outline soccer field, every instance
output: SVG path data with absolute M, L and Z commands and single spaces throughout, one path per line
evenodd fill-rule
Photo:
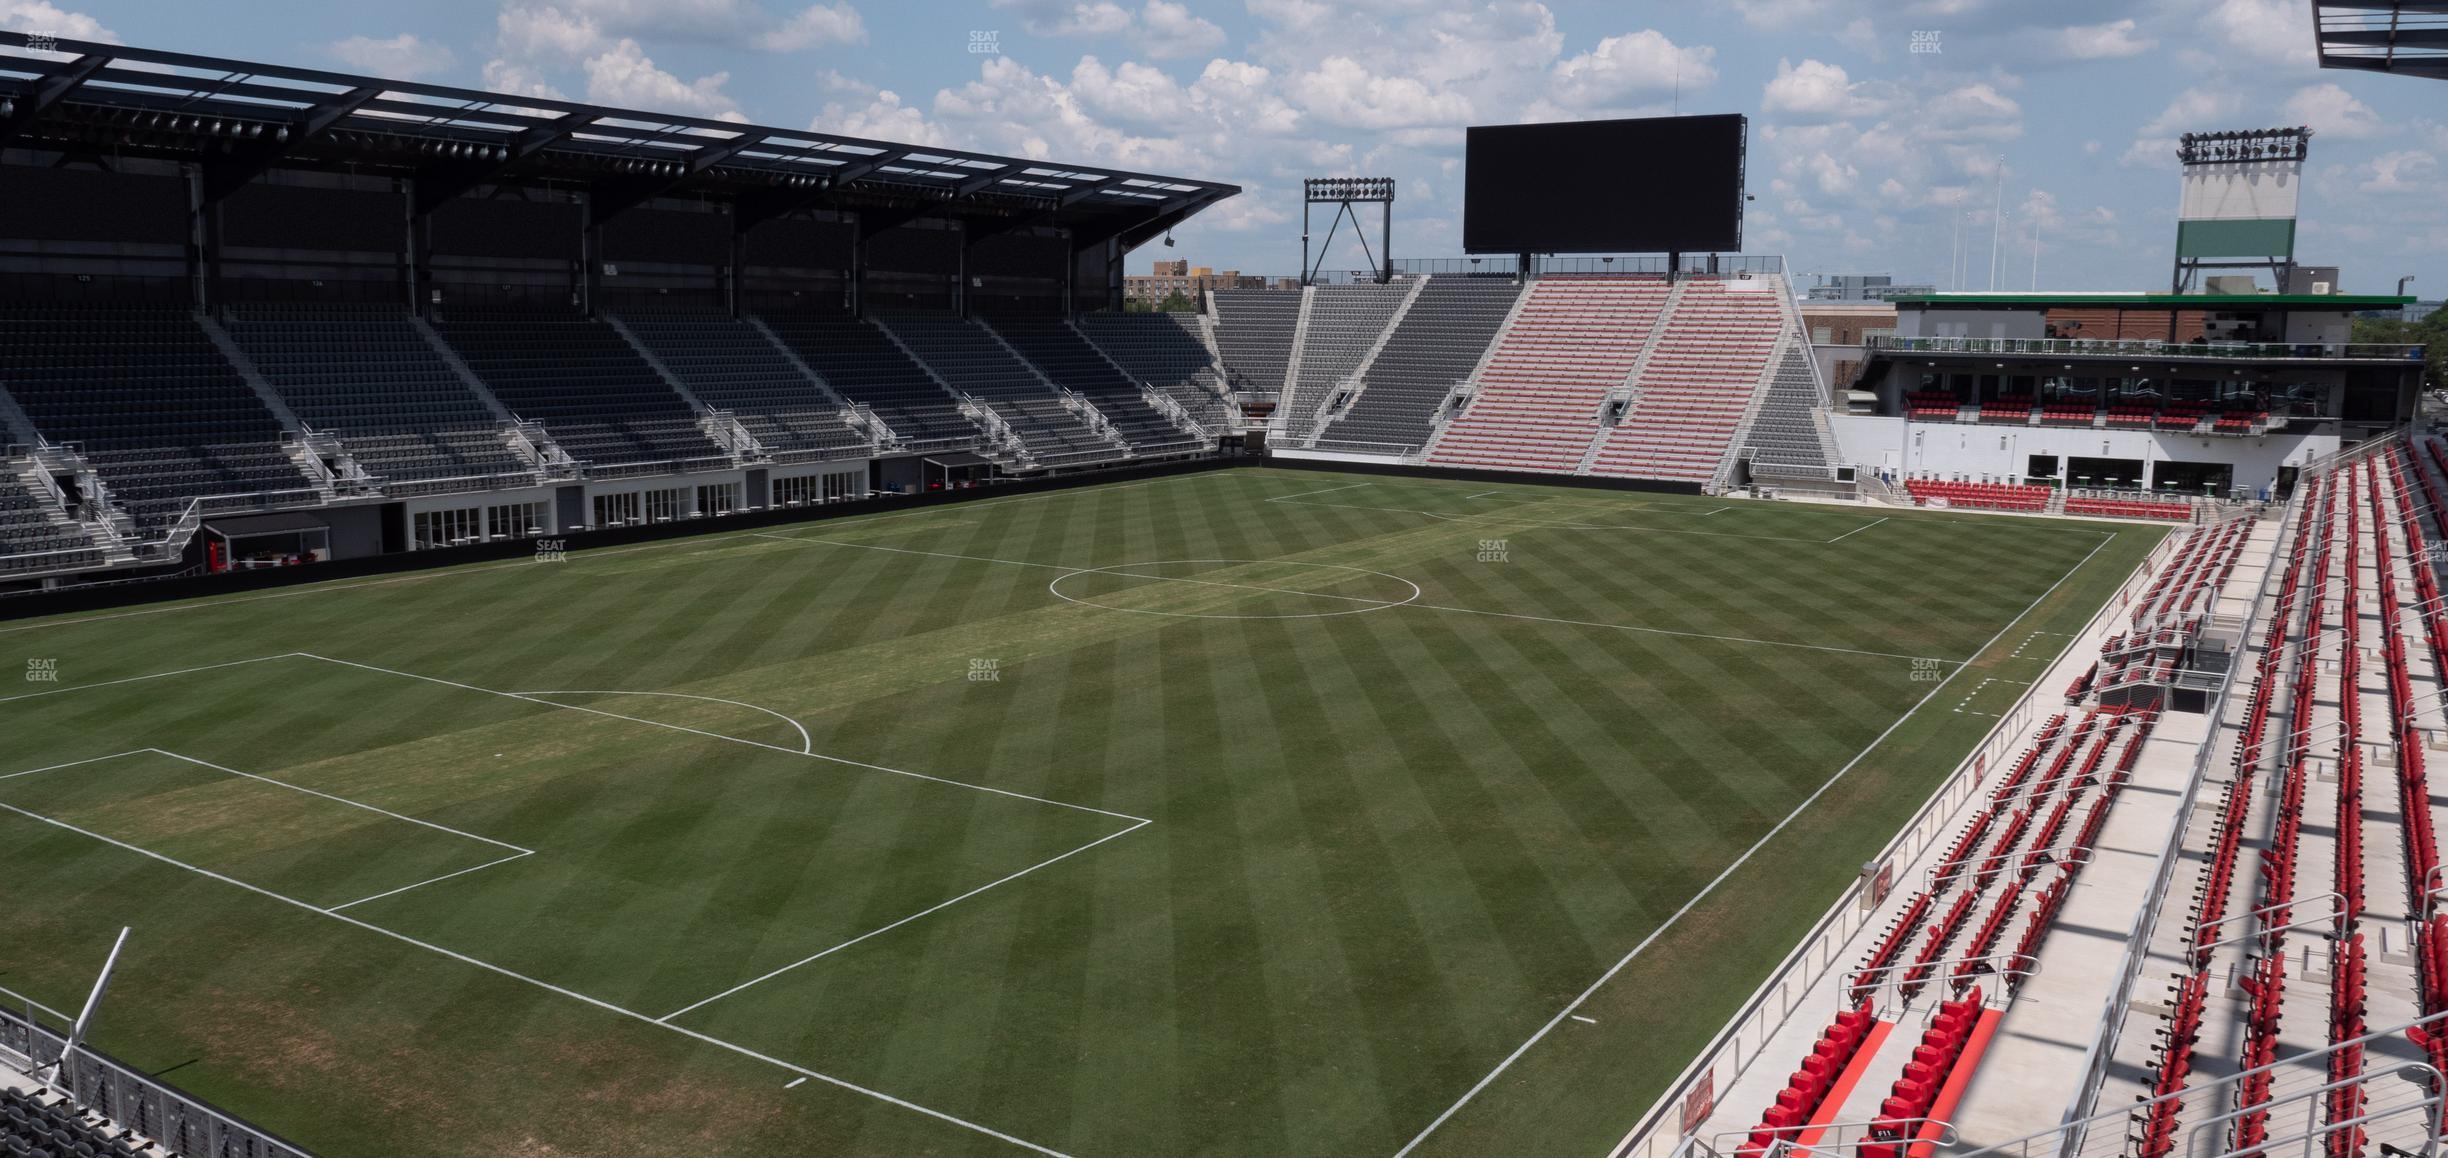
M 58 673 L 0 696 L 0 987 L 71 1015 L 120 926 L 135 928 L 95 1034 L 98 1047 L 314 1149 L 337 1154 L 1364 1154 L 1603 1154 L 1913 810 L 2166 532 L 2161 528 L 1242 468 L 894 513 L 0 625 L 0 665 Z

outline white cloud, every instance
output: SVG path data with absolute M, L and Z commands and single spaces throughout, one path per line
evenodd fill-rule
M 1956 88 L 1921 103 L 1920 120 L 1934 140 L 2008 140 L 2022 135 L 2022 109 L 2018 103 L 1999 92 L 1991 83 L 1977 82 Z
M 2438 159 L 2431 154 L 2420 150 L 2399 150 L 2383 154 L 2357 169 L 2365 178 L 2356 188 L 2364 193 L 2438 192 L 2441 178 Z
M 412 34 L 404 33 L 385 39 L 355 36 L 328 45 L 329 52 L 354 70 L 401 79 L 415 79 L 448 71 L 456 64 L 455 54 L 446 46 L 424 40 Z
M 1310 114 L 1327 123 L 1359 129 L 1396 129 L 1435 125 L 1460 126 L 1473 118 L 1471 102 L 1459 93 L 1437 90 L 1413 77 L 1378 75 L 1348 56 L 1329 56 L 1313 71 L 1291 78 L 1287 88 Z
M 2135 139 L 2121 157 L 2121 164 L 2135 167 L 2174 168 L 2178 138 L 2183 132 L 2214 131 L 2242 113 L 2245 101 L 2240 93 L 2230 89 L 2195 87 L 2181 92 L 2159 114 L 2139 128 Z
M 2136 56 L 2154 49 L 2159 42 L 2153 37 L 2137 33 L 2137 20 L 2128 18 L 2100 24 L 2068 27 L 2057 31 L 2050 37 L 2052 49 L 2059 55 L 2078 60 L 2120 59 Z
M 606 43 L 603 32 L 592 19 L 551 6 L 515 3 L 505 6 L 497 16 L 497 47 L 504 60 L 559 64 L 574 63 Z
M 2296 66 L 2308 70 L 2316 66 L 2307 6 L 2294 0 L 2216 0 L 2215 6 L 2199 17 L 2195 27 L 2210 30 L 2232 50 L 2263 62 Z
M 624 37 L 604 52 L 583 61 L 589 101 L 650 111 L 674 111 L 742 120 L 733 101 L 720 90 L 730 77 L 727 72 L 719 72 L 687 82 L 655 66 L 636 41 Z
M 762 33 L 758 38 L 758 46 L 769 51 L 792 52 L 823 45 L 860 43 L 866 39 L 866 32 L 859 12 L 846 1 L 832 4 L 811 4 L 781 24 Z
M 1604 38 L 1591 51 L 1559 61 L 1553 68 L 1552 98 L 1561 104 L 1578 108 L 1615 106 L 1633 97 L 1650 97 L 1671 93 L 1678 87 L 1688 91 L 1707 87 L 1717 80 L 1713 47 L 1681 48 L 1654 28 L 1635 33 Z
M 1083 56 L 1073 71 L 1071 87 L 1087 107 L 1098 113 L 1121 120 L 1157 124 L 1178 120 L 1190 112 L 1190 96 L 1164 72 L 1148 65 L 1127 61 L 1109 71 L 1095 55 Z
M 809 130 L 940 147 L 950 144 L 941 128 L 928 121 L 922 110 L 909 106 L 893 91 L 867 88 L 833 73 L 828 86 L 840 90 L 863 90 L 864 103 L 827 102 L 809 124 Z
M 92 16 L 59 8 L 42 0 L 0 0 L 0 27 L 31 33 L 47 33 L 57 38 L 116 44 L 123 43 L 118 36 Z
M 1821 123 L 1879 115 L 1893 100 L 1885 88 L 1873 81 L 1853 82 L 1843 67 L 1814 59 L 1804 59 L 1799 66 L 1780 58 L 1776 76 L 1766 83 L 1761 106 L 1764 112 L 1797 124 Z
M 1141 50 L 1153 58 L 1166 59 L 1191 56 L 1212 51 L 1222 46 L 1227 39 L 1222 27 L 1195 15 L 1184 5 L 1163 0 L 1148 0 L 1140 14 L 1134 40 Z
M 990 0 L 993 9 L 1018 11 L 1022 17 L 1022 27 L 1032 35 L 1048 37 L 1092 37 L 1119 36 L 1130 28 L 1133 18 L 1128 10 L 1109 0 Z
M 2376 112 L 2335 83 L 2323 83 L 2299 89 L 2282 107 L 2282 118 L 2288 122 L 2308 126 L 2320 134 L 2351 139 L 2367 138 L 2378 135 L 2385 129 Z
M 482 87 L 494 92 L 559 100 L 567 99 L 562 91 L 528 66 L 497 58 L 487 61 L 482 70 Z

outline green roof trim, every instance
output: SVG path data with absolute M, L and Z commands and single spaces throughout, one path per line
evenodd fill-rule
M 2328 308 L 2344 311 L 2412 305 L 2418 303 L 2415 297 L 2377 294 L 2234 294 L 1987 292 L 1899 295 L 1891 299 L 1897 305 L 1936 306 L 2033 306 L 2171 308 L 2290 307 Z

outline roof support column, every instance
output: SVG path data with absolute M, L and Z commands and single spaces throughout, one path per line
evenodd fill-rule
M 592 319 L 600 315 L 601 275 L 603 264 L 602 224 L 596 217 L 594 195 L 590 192 L 581 198 L 582 221 L 578 275 L 572 287 L 583 315 Z
M 221 268 L 223 244 L 223 225 L 221 202 L 217 199 L 206 199 L 204 166 L 188 166 L 189 224 L 187 251 L 191 306 L 198 310 L 217 314 L 222 304 Z
M 865 280 L 866 276 L 865 215 L 864 211 L 849 215 L 852 224 L 848 268 L 845 273 L 848 312 L 854 317 L 865 317 Z
M 418 317 L 430 317 L 429 300 L 432 296 L 430 267 L 432 243 L 430 214 L 417 211 L 416 178 L 406 178 L 399 183 L 405 205 L 402 280 L 408 310 Z
M 951 298 L 954 316 L 964 318 L 970 317 L 968 294 L 970 282 L 971 233 L 961 221 L 955 220 L 950 223 L 957 237 L 955 276 Z

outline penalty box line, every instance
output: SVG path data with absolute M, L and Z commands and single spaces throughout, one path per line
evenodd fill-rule
M 628 1009 L 372 923 L 340 910 L 533 854 L 531 850 L 283 782 L 153 748 L 137 749 L 0 776 L 4 779 L 150 752 L 285 787 L 518 851 L 514 855 L 326 908 L 1 801 L 4 810 L 448 957 L 771 1065 L 986 1135 L 1033 1152 L 1065 1158 L 1059 1151 L 673 1023 L 671 1019 L 745 990 L 1147 826 L 1152 819 L 882 766 L 636 717 L 303 652 L 294 652 L 32 693 L 38 696 L 144 681 L 282 658 L 305 658 L 567 710 L 608 717 L 818 760 L 878 771 L 1131 821 L 1129 826 L 1025 868 L 659 1017 Z
M 0 775 L 0 781 L 115 760 L 135 755 L 152 754 L 237 777 L 268 784 L 470 840 L 509 850 L 509 855 L 326 908 L 313 906 L 324 912 L 332 912 L 468 874 L 536 854 L 532 849 L 404 814 L 268 776 L 246 772 L 158 747 L 148 747 Z M 18 809 L 42 819 L 51 819 Z
M 628 1018 L 855 1093 L 859 1093 L 1040 1154 L 1065 1158 L 1060 1152 L 920 1104 L 767 1055 L 711 1035 L 672 1024 L 580 992 L 547 982 L 338 911 L 326 908 L 147 849 L 0 801 L 0 809 L 107 844 L 137 855 L 439 955 Z

